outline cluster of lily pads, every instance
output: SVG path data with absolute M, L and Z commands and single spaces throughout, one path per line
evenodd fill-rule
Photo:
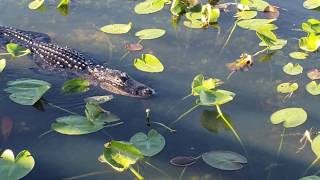
M 57 10 L 64 16 L 66 16 L 68 13 L 68 9 L 70 1 L 71 0 L 60 0 L 59 4 L 57 6 Z M 45 0 L 34 0 L 30 2 L 28 6 L 29 9 L 34 10 L 40 9 L 40 10 L 45 8 Z

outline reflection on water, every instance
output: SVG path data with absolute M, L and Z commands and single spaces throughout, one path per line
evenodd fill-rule
M 103 144 L 110 140 L 129 140 L 132 135 L 140 131 L 145 132 L 150 128 L 145 125 L 145 108 L 151 108 L 152 120 L 168 124 L 173 121 L 193 104 L 191 98 L 179 104 L 180 99 L 190 93 L 190 84 L 194 76 L 201 73 L 218 78 L 225 79 L 229 73 L 224 64 L 234 61 L 243 52 L 253 53 L 259 50 L 255 33 L 237 28 L 224 52 L 220 52 L 229 29 L 233 24 L 233 19 L 230 14 L 224 12 L 219 20 L 220 32 L 216 29 L 198 30 L 185 29 L 180 21 L 176 28 L 172 27 L 168 9 L 148 16 L 137 15 L 132 11 L 136 1 L 97 0 L 73 1 L 67 16 L 63 16 L 55 9 L 55 2 L 49 1 L 44 12 L 31 11 L 27 9 L 27 1 L 2 0 L 0 3 L 1 11 L 0 23 L 23 29 L 48 33 L 56 43 L 78 49 L 91 55 L 101 63 L 106 63 L 110 67 L 127 72 L 137 80 L 151 85 L 157 92 L 157 96 L 151 99 L 139 99 L 117 96 L 109 103 L 105 104 L 104 108 L 119 116 L 124 124 L 93 134 L 82 136 L 65 136 L 53 132 L 39 138 L 39 136 L 50 129 L 50 125 L 57 117 L 68 115 L 64 111 L 48 106 L 27 107 L 16 104 L 10 101 L 4 92 L 0 92 L 1 149 L 10 148 L 16 152 L 26 149 L 30 150 L 36 159 L 36 168 L 24 179 L 60 179 L 77 175 L 105 170 L 107 173 L 87 177 L 82 179 L 132 179 L 130 172 L 118 174 L 113 172 L 111 168 L 99 163 L 97 159 L 103 149 Z M 281 37 L 289 39 L 287 47 L 280 51 L 258 57 L 250 71 L 236 73 L 222 86 L 237 93 L 235 100 L 224 106 L 223 110 L 232 121 L 232 125 L 240 135 L 246 146 L 249 154 L 249 164 L 244 169 L 233 172 L 227 172 L 216 170 L 202 163 L 197 163 L 187 168 L 184 175 L 185 179 L 265 179 L 268 174 L 268 167 L 277 161 L 279 163 L 273 167 L 271 179 L 298 179 L 314 157 L 309 148 L 296 155 L 300 136 L 289 136 L 285 138 L 281 155 L 277 160 L 276 153 L 283 127 L 270 125 L 269 118 L 272 112 L 281 107 L 300 106 L 308 111 L 308 121 L 304 126 L 288 130 L 288 133 L 302 133 L 311 126 L 318 127 L 317 122 L 319 115 L 317 97 L 312 97 L 303 90 L 303 85 L 308 82 L 307 78 L 300 77 L 301 87 L 285 104 L 277 94 L 275 88 L 279 82 L 291 81 L 292 77 L 285 76 L 281 70 L 282 65 L 289 61 L 287 54 L 297 49 L 297 42 L 294 37 L 301 36 L 299 32 L 287 30 L 295 28 L 310 16 L 317 16 L 316 12 L 308 11 L 302 8 L 301 2 L 287 0 L 273 3 L 289 11 L 281 11 L 280 19 L 276 23 L 279 27 L 277 34 Z M 147 160 L 153 165 L 165 172 L 167 175 L 145 164 L 140 165 L 140 170 L 149 179 L 177 179 L 183 168 L 170 166 L 169 160 L 177 156 L 195 156 L 211 150 L 229 150 L 243 154 L 241 147 L 232 134 L 218 118 L 214 110 L 207 108 L 198 108 L 174 126 L 176 133 L 171 133 L 161 127 L 151 124 L 151 128 L 157 129 L 166 139 L 166 147 L 160 154 Z M 107 94 L 102 89 L 93 88 L 85 94 L 67 96 L 60 92 L 61 84 L 70 77 L 47 74 L 34 71 L 37 66 L 26 57 L 10 62 L 4 73 L 0 74 L 0 89 L 4 89 L 6 81 L 24 77 L 40 79 L 50 82 L 54 87 L 45 95 L 46 100 L 78 113 L 82 113 L 84 97 Z M 140 57 L 140 53 L 129 53 L 122 61 L 118 60 L 126 53 L 125 44 L 138 42 L 133 32 L 149 27 L 165 28 L 168 33 L 161 39 L 142 42 L 146 52 L 152 52 L 162 61 L 166 69 L 162 74 L 149 74 L 137 71 L 132 65 L 134 57 Z M 99 27 L 112 23 L 127 23 L 133 21 L 134 26 L 129 34 L 116 36 L 108 35 L 98 31 Z M 307 69 L 313 67 L 315 60 L 311 59 L 300 63 Z

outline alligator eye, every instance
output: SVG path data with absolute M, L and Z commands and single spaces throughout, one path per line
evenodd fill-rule
M 120 79 L 122 82 L 126 82 L 128 79 L 129 78 L 125 76 L 121 76 Z

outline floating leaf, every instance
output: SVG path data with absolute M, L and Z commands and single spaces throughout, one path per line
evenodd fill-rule
M 200 91 L 199 100 L 198 104 L 206 106 L 221 105 L 226 103 L 232 101 L 235 96 L 235 93 L 229 91 L 223 90 L 219 90 L 220 89 L 216 90 L 202 90 Z
M 297 90 L 298 88 L 298 84 L 296 83 L 282 83 L 278 85 L 277 88 L 277 92 L 283 93 L 288 94 L 286 93 L 291 93 Z
M 119 141 L 112 141 L 110 142 L 105 144 L 104 147 L 105 147 L 103 155 L 99 157 L 99 161 L 103 163 L 109 164 L 111 167 L 117 171 L 121 172 L 128 169 L 129 167 L 132 172 L 133 168 L 134 167 L 130 166 L 136 164 L 139 160 L 143 159 L 143 154 L 135 147 L 130 143 L 129 142 Z M 137 179 L 143 179 L 143 178 L 136 170 L 134 174 L 139 178 Z
M 136 58 L 134 61 L 134 66 L 138 69 L 145 72 L 162 72 L 164 69 L 164 67 L 158 58 L 151 54 L 142 54 L 142 58 Z
M 63 84 L 62 88 L 61 88 L 63 92 L 68 94 L 73 93 L 81 93 L 85 92 L 89 90 L 90 82 L 87 80 L 80 78 L 76 78 L 67 81 Z
M 70 1 L 71 0 L 61 0 L 57 7 L 58 8 L 62 8 L 64 6 L 68 6 Z
M 289 75 L 298 75 L 302 73 L 303 71 L 303 67 L 299 64 L 295 63 L 297 64 L 294 64 L 290 62 L 290 63 L 287 64 L 282 68 L 285 73 Z
M 44 4 L 44 0 L 35 0 L 31 2 L 30 2 L 28 6 L 28 8 L 34 10 L 39 8 Z
M 287 40 L 281 39 L 276 39 L 273 43 L 272 41 L 273 45 L 269 44 L 272 46 L 269 46 L 269 51 L 270 50 L 277 50 L 281 49 L 287 44 Z M 259 46 L 268 46 L 265 42 L 261 42 L 260 41 Z
M 316 80 L 320 79 L 320 70 L 315 68 L 316 69 L 313 69 L 309 71 L 308 71 L 307 75 L 309 79 L 314 80 Z
M 17 180 L 22 178 L 28 174 L 33 168 L 35 164 L 35 163 L 34 159 L 29 151 L 25 150 L 21 151 L 16 157 L 15 159 L 14 154 L 10 149 L 7 149 L 1 154 L 0 159 L 0 179 L 7 180 Z
M 195 76 L 193 80 L 191 85 L 192 93 L 193 96 L 198 96 L 202 90 L 212 90 L 224 83 L 220 79 L 212 78 L 205 79 L 203 74 L 198 74 L 200 75 Z
M 33 105 L 51 88 L 50 84 L 44 81 L 33 79 L 18 79 L 14 81 L 9 81 L 7 84 L 8 87 L 3 90 L 10 94 L 9 98 L 13 101 L 19 104 L 24 105 Z
M 257 36 L 261 39 L 260 40 L 270 48 L 270 47 L 274 46 L 277 39 L 276 35 L 271 31 L 269 30 L 260 30 L 256 31 Z
M 197 20 L 187 21 L 189 20 L 183 22 L 184 26 L 186 26 L 188 28 L 195 29 L 199 29 L 204 27 L 204 25 L 201 21 Z
M 1 59 L 0 62 L 0 73 L 3 71 L 6 66 L 6 60 L 5 59 Z
M 313 175 L 311 176 L 306 176 L 298 179 L 301 180 L 320 180 L 320 177 L 318 176 Z
M 320 21 L 316 19 L 311 18 L 309 19 L 301 25 L 302 30 L 308 33 L 313 33 L 317 35 L 320 33 Z
M 155 130 L 151 129 L 148 133 L 147 135 L 141 132 L 137 133 L 133 136 L 131 137 L 130 142 L 141 151 L 144 156 L 153 156 L 161 152 L 165 145 L 165 138 Z
M 235 18 L 236 16 L 238 20 L 242 20 L 251 19 L 257 16 L 257 11 L 240 11 L 236 13 Z
M 269 30 L 269 31 L 277 29 L 277 26 L 273 25 L 275 24 L 270 24 L 276 19 L 247 19 L 249 20 L 244 20 L 237 22 L 237 25 L 241 27 L 242 28 L 256 31 L 259 30 Z
M 244 167 L 242 165 L 247 163 L 247 159 L 243 156 L 237 153 L 229 151 L 212 151 L 210 152 L 209 152 L 202 154 L 202 159 L 209 165 L 215 168 L 223 170 L 238 170 Z
M 275 124 L 283 123 L 283 125 L 285 128 L 289 128 L 296 127 L 304 123 L 307 119 L 307 114 L 305 110 L 301 108 L 284 108 L 286 109 L 282 109 L 273 113 L 270 118 L 272 123 Z
M 201 12 L 189 12 L 185 14 L 186 18 L 192 21 L 195 20 L 200 20 L 201 18 Z
M 312 95 L 319 95 L 320 93 L 320 83 L 319 85 L 316 81 L 312 81 L 306 85 L 306 90 Z
M 136 36 L 140 39 L 145 40 L 154 39 L 162 37 L 166 32 L 165 30 L 161 29 L 157 29 L 153 28 L 155 29 L 144 29 L 135 33 L 135 37 Z
M 197 159 L 195 157 L 189 156 L 178 156 L 176 157 L 175 157 L 170 160 L 170 164 L 174 165 L 175 166 L 182 167 L 186 167 L 191 165 L 195 163 Z
M 114 34 L 123 34 L 127 33 L 131 30 L 132 24 L 132 22 L 127 23 L 129 24 L 112 24 L 101 27 L 100 30 L 105 33 Z
M 146 0 L 144 1 L 139 3 L 135 6 L 134 11 L 138 14 L 149 14 L 154 13 L 163 9 L 164 7 L 165 1 L 163 0 Z
M 109 101 L 113 99 L 113 95 L 106 95 L 104 96 L 94 96 L 86 98 L 83 100 L 87 103 L 102 104 Z
M 126 49 L 129 51 L 140 51 L 144 48 L 143 47 L 141 44 L 137 43 L 135 44 L 128 44 L 126 45 Z
M 301 49 L 305 51 L 312 52 L 316 51 L 319 47 L 320 43 L 320 38 L 316 35 L 314 33 L 310 33 L 307 37 L 303 37 L 299 39 L 299 45 L 300 49 Z
M 178 16 L 186 11 L 187 7 L 185 3 L 184 3 L 180 0 L 173 0 L 172 3 L 170 10 L 171 12 L 174 16 Z
M 20 57 L 30 54 L 31 52 L 30 50 L 22 47 L 17 44 L 13 43 L 10 43 L 6 45 L 6 50 L 7 48 L 8 53 L 10 53 L 12 57 Z
M 202 6 L 201 15 L 201 22 L 205 24 L 205 25 L 209 25 L 207 24 L 217 22 L 217 18 L 218 19 L 220 15 L 220 11 L 219 8 L 214 8 L 209 4 L 207 4 Z
M 297 59 L 303 60 L 301 59 L 306 59 L 308 56 L 308 54 L 301 52 L 292 52 L 288 55 L 292 58 Z
M 269 6 L 269 3 L 263 0 L 249 0 L 249 5 L 247 5 L 251 8 L 257 9 L 259 11 L 264 11 L 267 6 Z
M 304 0 L 303 6 L 307 9 L 314 9 L 319 7 L 320 5 L 320 1 L 318 0 L 306 0 L 305 2 Z
M 311 147 L 312 151 L 314 152 L 318 159 L 320 156 L 320 135 L 318 135 L 312 140 Z

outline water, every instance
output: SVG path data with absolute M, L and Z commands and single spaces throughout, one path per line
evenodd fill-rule
M 194 76 L 201 73 L 218 78 L 225 79 L 229 73 L 225 65 L 238 57 L 243 52 L 253 53 L 259 50 L 256 33 L 237 28 L 227 47 L 221 54 L 220 50 L 233 22 L 232 13 L 223 13 L 219 20 L 221 32 L 215 29 L 193 30 L 186 29 L 181 22 L 175 30 L 171 25 L 168 8 L 158 13 L 150 15 L 136 15 L 133 10 L 136 1 L 97 0 L 74 1 L 71 6 L 69 16 L 63 17 L 56 11 L 54 2 L 49 1 L 46 12 L 30 11 L 27 7 L 28 1 L 15 2 L 17 1 L 2 0 L 0 3 L 1 11 L 0 23 L 23 29 L 48 33 L 56 43 L 78 49 L 91 55 L 102 63 L 107 63 L 109 67 L 125 71 L 138 80 L 153 87 L 158 93 L 156 97 L 149 99 L 138 99 L 118 96 L 111 102 L 103 106 L 120 117 L 124 124 L 88 135 L 80 136 L 67 136 L 52 132 L 40 138 L 39 136 L 50 129 L 50 125 L 56 118 L 68 114 L 46 105 L 45 112 L 40 112 L 32 107 L 19 105 L 11 102 L 5 92 L 1 92 L 0 118 L 7 117 L 13 120 L 14 126 L 9 138 L 1 144 L 0 151 L 10 147 L 15 153 L 27 148 L 32 153 L 36 161 L 36 165 L 32 172 L 23 179 L 30 180 L 41 179 L 56 180 L 99 171 L 108 171 L 104 174 L 81 178 L 87 180 L 114 179 L 134 179 L 130 172 L 117 174 L 109 167 L 98 162 L 97 158 L 103 152 L 103 144 L 111 140 L 129 140 L 132 135 L 139 131 L 147 132 L 148 128 L 145 124 L 145 108 L 151 108 L 152 120 L 168 124 L 192 106 L 193 100 L 191 98 L 179 104 L 180 99 L 190 93 L 190 84 Z M 301 37 L 303 33 L 291 30 L 299 27 L 301 23 L 310 17 L 320 18 L 317 12 L 304 9 L 301 1 L 284 0 L 271 2 L 288 10 L 281 12 L 280 19 L 275 22 L 279 27 L 277 33 L 279 37 L 288 39 L 288 45 L 282 50 L 275 53 L 271 60 L 263 63 L 256 61 L 254 67 L 248 72 L 235 73 L 222 87 L 237 93 L 235 100 L 223 106 L 222 110 L 231 118 L 234 126 L 240 135 L 247 149 L 249 164 L 240 171 L 222 171 L 211 168 L 201 161 L 187 168 L 183 179 L 219 179 L 223 180 L 244 179 L 265 179 L 268 175 L 267 167 L 278 161 L 279 165 L 273 168 L 270 179 L 288 180 L 297 179 L 302 176 L 303 172 L 315 157 L 308 145 L 300 154 L 296 153 L 301 136 L 289 136 L 285 138 L 282 151 L 278 160 L 276 155 L 283 126 L 272 125 L 268 119 L 275 110 L 286 107 L 303 107 L 308 113 L 308 122 L 298 128 L 288 129 L 286 133 L 302 133 L 311 127 L 319 128 L 318 97 L 311 96 L 304 89 L 304 85 L 309 82 L 305 75 L 290 78 L 280 70 L 289 60 L 287 53 L 298 50 L 296 37 Z M 140 165 L 141 173 L 148 179 L 177 179 L 183 168 L 173 167 L 168 163 L 171 158 L 182 155 L 198 156 L 202 153 L 213 150 L 228 150 L 244 154 L 239 144 L 230 132 L 222 130 L 217 134 L 212 133 L 201 126 L 200 119 L 203 112 L 210 108 L 198 108 L 174 126 L 177 132 L 173 134 L 158 126 L 154 126 L 166 139 L 166 147 L 160 154 L 146 160 L 165 172 L 167 176 L 145 164 Z M 60 106 L 79 113 L 83 112 L 82 98 L 90 96 L 109 94 L 96 87 L 82 95 L 65 96 L 60 90 L 61 85 L 70 77 L 48 74 L 35 71 L 38 67 L 26 57 L 10 62 L 4 73 L 0 77 L 0 89 L 4 88 L 7 81 L 24 77 L 40 79 L 50 82 L 53 87 L 45 96 L 46 99 Z M 122 60 L 118 60 L 127 52 L 124 47 L 126 43 L 133 43 L 139 40 L 133 36 L 135 31 L 152 27 L 167 29 L 167 33 L 162 39 L 143 41 L 145 52 L 153 52 L 165 66 L 165 71 L 160 74 L 149 74 L 138 71 L 132 65 L 133 57 L 139 57 L 141 53 L 131 53 Z M 108 35 L 98 31 L 99 27 L 112 23 L 126 23 L 130 21 L 135 25 L 129 34 L 116 36 Z M 294 80 L 299 83 L 300 89 L 286 102 L 282 101 L 283 97 L 276 93 L 275 88 L 278 83 Z M 315 66 L 318 62 L 315 54 L 309 60 L 300 62 L 306 70 Z

